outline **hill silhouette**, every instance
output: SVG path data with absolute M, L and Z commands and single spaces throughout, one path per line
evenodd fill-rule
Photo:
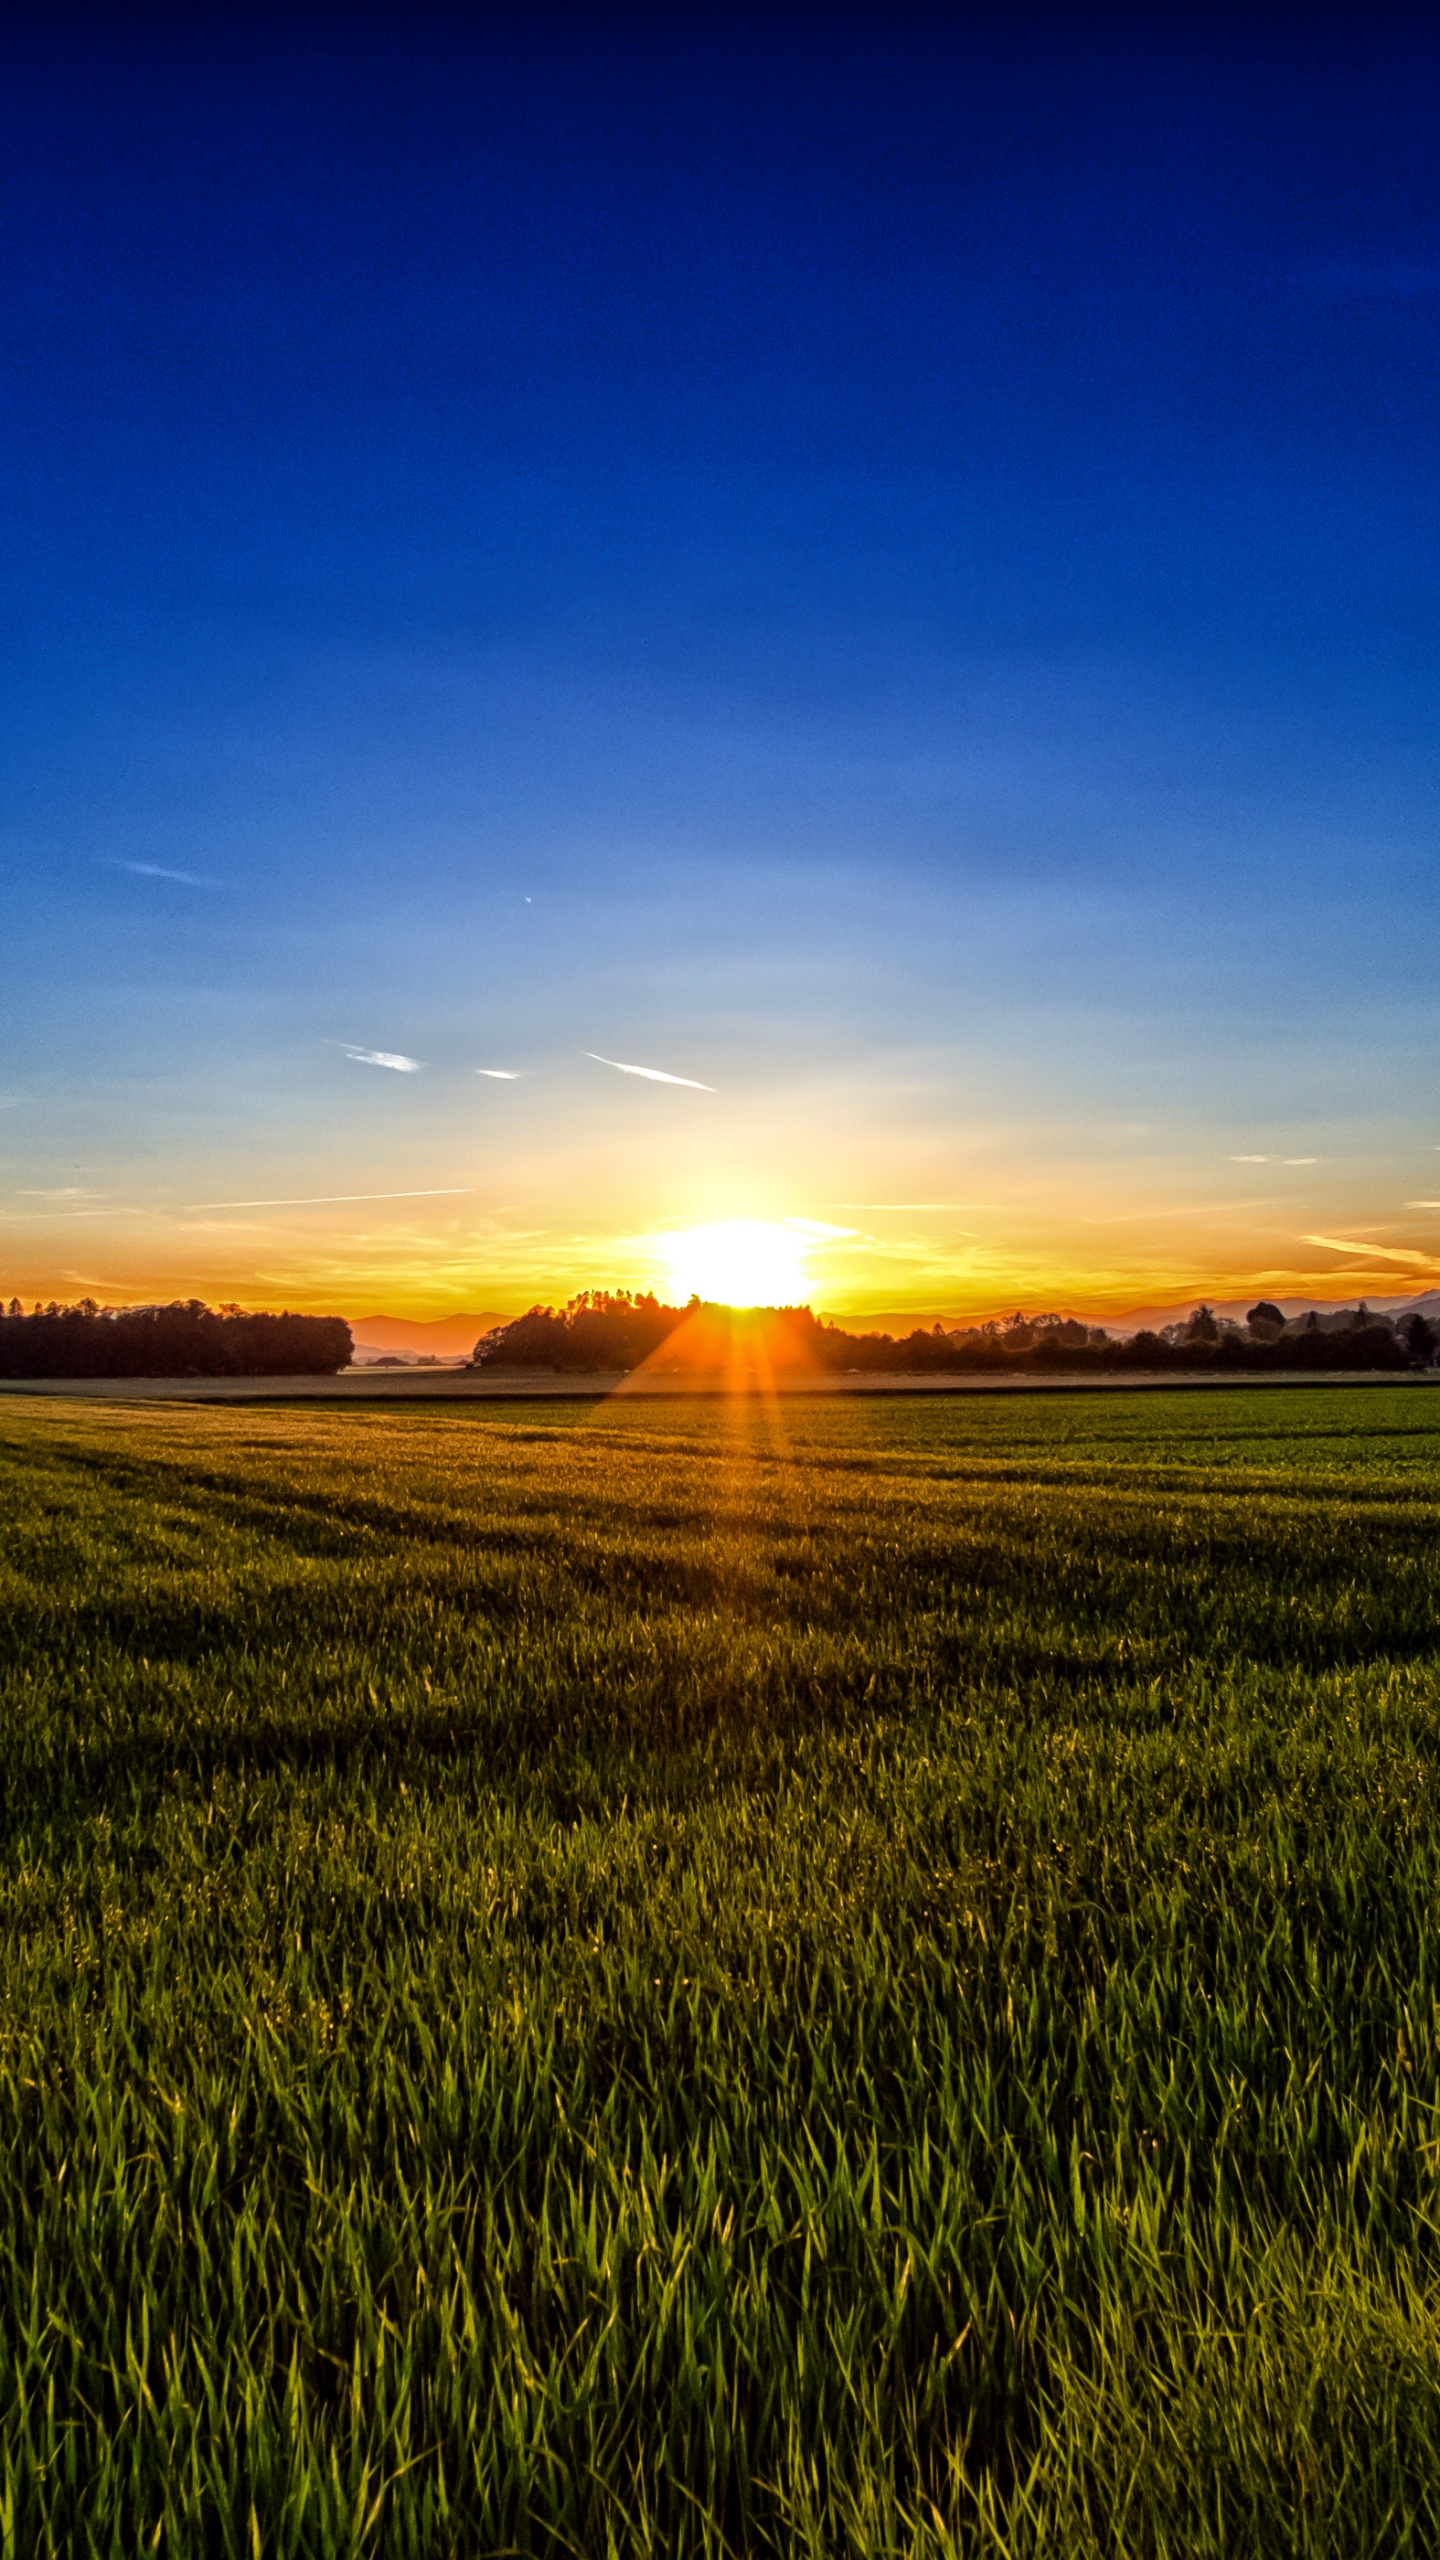
M 370 1352 L 415 1357 L 433 1355 L 442 1358 L 468 1357 L 476 1337 L 504 1320 L 496 1310 L 481 1310 L 428 1319 L 410 1319 L 379 1314 L 348 1319 L 356 1353 Z

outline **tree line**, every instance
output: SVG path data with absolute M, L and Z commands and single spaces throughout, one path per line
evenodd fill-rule
M 856 1334 L 816 1317 L 808 1306 L 758 1311 L 744 1318 L 743 1342 L 773 1365 L 861 1372 L 1194 1371 L 1404 1369 L 1427 1364 L 1436 1353 L 1437 1329 L 1417 1312 L 1395 1321 L 1361 1306 L 1286 1320 L 1280 1308 L 1261 1300 L 1240 1325 L 1202 1306 L 1183 1321 L 1123 1338 L 1058 1314 L 1023 1315 L 970 1328 L 918 1328 L 900 1339 L 878 1332 Z M 36 1305 L 28 1314 L 14 1297 L 0 1313 L 0 1376 L 8 1378 L 333 1375 L 352 1364 L 351 1329 L 339 1318 L 247 1312 L 232 1304 L 213 1309 L 198 1299 L 130 1309 L 106 1309 L 87 1298 L 73 1305 Z M 666 1306 L 652 1293 L 595 1290 L 579 1293 L 560 1308 L 541 1306 L 483 1336 L 472 1355 L 475 1368 L 535 1368 L 575 1372 L 629 1371 L 671 1349 L 704 1359 L 730 1338 L 732 1310 L 691 1302 Z
M 815 1317 L 809 1306 L 755 1311 L 744 1319 L 750 1341 L 771 1363 L 854 1371 L 929 1372 L 1094 1371 L 1403 1370 L 1429 1363 L 1437 1347 L 1437 1330 L 1418 1312 L 1396 1321 L 1360 1306 L 1288 1320 L 1271 1302 L 1260 1301 L 1241 1325 L 1204 1307 L 1164 1328 L 1121 1337 L 1058 1314 L 1023 1315 L 970 1328 L 920 1328 L 899 1339 L 877 1332 L 855 1334 Z M 695 1342 L 701 1322 L 729 1326 L 731 1310 L 706 1307 L 698 1298 L 681 1307 L 665 1305 L 652 1294 L 596 1290 L 574 1296 L 561 1308 L 536 1305 L 520 1318 L 491 1330 L 474 1346 L 475 1368 L 531 1367 L 574 1372 L 628 1371 L 658 1356 L 686 1328 Z
M 36 1305 L 28 1314 L 15 1297 L 0 1314 L 0 1376 L 11 1378 L 82 1378 L 331 1375 L 351 1365 L 352 1343 L 349 1326 L 341 1318 L 248 1312 L 230 1304 L 213 1310 L 200 1300 L 125 1309 L 107 1309 L 86 1298 L 73 1305 Z

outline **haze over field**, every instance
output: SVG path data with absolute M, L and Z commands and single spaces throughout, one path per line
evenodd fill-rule
M 1418 1295 L 1440 1279 L 1433 772 L 1437 233 L 1434 72 L 1396 23 L 1333 28 L 1318 48 L 1280 21 L 1168 34 L 1155 23 L 849 22 L 635 21 L 604 19 L 210 27 L 13 32 L 1 98 L 9 635 L 0 964 L 0 1287 L 30 1299 L 203 1297 L 430 1322 L 600 1286 L 670 1286 L 682 1239 L 736 1224 L 790 1234 L 799 1294 L 850 1322 L 1064 1306 L 1101 1322 L 1184 1304 Z

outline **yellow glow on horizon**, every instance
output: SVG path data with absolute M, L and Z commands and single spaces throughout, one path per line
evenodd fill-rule
M 694 1295 L 709 1303 L 740 1307 L 794 1305 L 804 1297 L 807 1285 L 802 1240 L 784 1225 L 749 1221 L 729 1221 L 681 1231 L 661 1239 L 661 1249 L 670 1267 L 674 1289 L 681 1299 Z

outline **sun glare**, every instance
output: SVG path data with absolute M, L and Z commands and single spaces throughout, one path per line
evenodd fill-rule
M 802 1240 L 784 1225 L 734 1221 L 689 1229 L 667 1237 L 663 1242 L 677 1296 L 683 1299 L 695 1294 L 706 1302 L 739 1307 L 795 1305 L 804 1298 L 806 1282 Z

